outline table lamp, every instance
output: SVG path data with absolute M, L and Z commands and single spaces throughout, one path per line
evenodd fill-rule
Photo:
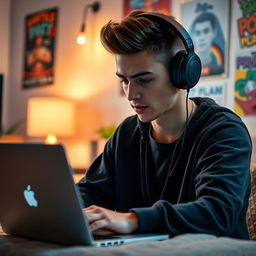
M 52 97 L 35 97 L 28 100 L 27 113 L 27 134 L 30 136 L 35 136 L 46 137 L 45 143 L 50 144 L 57 144 L 58 140 L 56 136 L 61 137 L 65 137 L 74 135 L 75 129 L 74 125 L 75 125 L 74 119 L 75 117 L 75 107 L 73 103 L 64 99 Z

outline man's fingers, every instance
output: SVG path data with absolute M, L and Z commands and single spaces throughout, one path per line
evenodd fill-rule
M 122 213 L 111 210 L 105 209 L 105 208 L 92 205 L 90 207 L 83 209 L 83 211 L 89 222 L 91 230 L 94 231 L 100 229 L 106 229 L 112 231 L 116 233 L 130 233 L 137 229 L 138 223 L 137 216 L 133 213 Z
M 90 206 L 84 209 L 85 212 L 88 213 L 98 213 L 102 212 L 102 208 L 92 205 L 93 206 Z
M 105 217 L 105 215 L 101 213 L 102 214 L 87 214 L 86 212 L 86 216 L 87 218 L 90 223 L 98 220 L 106 218 Z
M 86 208 L 85 209 L 85 210 L 92 211 L 97 210 L 101 210 L 102 208 L 98 206 L 94 205 L 92 205 Z
M 95 221 L 90 224 L 90 228 L 92 232 L 93 231 L 100 229 L 107 228 L 108 223 L 109 222 L 104 219 L 100 219 L 100 220 Z

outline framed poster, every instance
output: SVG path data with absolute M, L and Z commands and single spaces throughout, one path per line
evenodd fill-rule
M 236 25 L 236 32 L 234 36 L 234 39 L 236 47 L 235 65 L 234 78 L 234 110 L 238 115 L 243 116 L 256 116 L 256 23 L 255 4 L 255 0 L 239 1 L 238 0 L 233 3 L 233 10 L 234 12 L 232 16 L 234 20 L 231 22 Z
M 124 0 L 123 5 L 124 7 L 124 11 L 123 12 L 125 17 L 130 11 L 140 9 L 146 11 L 156 12 L 160 12 L 166 14 L 170 14 L 171 4 L 171 0 Z
M 237 49 L 242 50 L 251 50 L 255 51 L 256 43 L 256 21 L 255 0 L 250 0 L 244 1 L 238 0 L 233 2 L 234 10 L 234 15 L 232 15 L 234 18 L 234 23 L 237 24 L 237 34 L 236 41 Z
M 226 84 L 225 82 L 221 82 L 215 83 L 210 82 L 208 83 L 202 83 L 198 84 L 190 90 L 190 97 L 207 97 L 211 98 L 218 104 L 224 106 L 226 105 Z
M 54 76 L 54 60 L 55 48 L 57 17 L 57 8 L 53 8 L 30 14 L 25 17 L 25 43 L 24 58 L 23 81 L 23 88 L 29 88 L 53 84 Z
M 190 34 L 192 38 L 196 52 L 199 56 L 202 62 L 202 77 L 223 76 L 223 77 L 227 75 L 228 61 L 228 49 L 229 13 L 230 4 L 229 0 L 193 0 L 184 2 L 181 7 L 181 15 L 182 23 Z
M 241 116 L 250 115 L 256 115 L 256 53 L 246 52 L 248 53 L 239 53 L 236 58 L 235 84 L 235 99 L 234 110 L 237 114 Z

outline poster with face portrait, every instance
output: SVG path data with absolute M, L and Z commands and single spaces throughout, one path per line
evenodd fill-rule
M 200 57 L 202 64 L 202 77 L 226 76 L 227 72 L 228 54 L 227 48 L 228 44 L 228 37 L 229 25 L 228 21 L 229 13 L 229 0 L 197 0 L 195 1 L 185 1 L 181 7 L 181 14 L 182 24 L 190 34 L 192 38 L 196 52 Z
M 244 52 L 238 54 L 236 58 L 235 84 L 235 102 L 234 109 L 237 114 L 241 116 L 250 115 L 256 115 L 256 52 L 250 53 L 252 52 Z
M 200 83 L 198 84 L 190 90 L 190 97 L 207 97 L 211 98 L 218 104 L 224 106 L 226 105 L 226 83 L 220 82 L 221 83 L 203 82 L 205 83 Z
M 129 12 L 130 12 L 133 10 L 141 10 L 153 12 L 160 12 L 168 15 L 169 13 L 170 15 L 171 4 L 171 0 L 124 0 L 123 5 L 123 12 L 125 17 Z
M 25 17 L 25 42 L 24 59 L 23 82 L 23 88 L 30 88 L 53 84 L 54 74 L 54 62 L 55 42 L 56 36 L 57 8 L 53 8 L 31 14 Z

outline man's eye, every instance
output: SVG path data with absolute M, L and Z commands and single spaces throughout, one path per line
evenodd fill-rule
M 137 83 L 141 85 L 146 85 L 150 83 L 153 79 L 151 78 L 144 79 L 146 78 L 142 79 L 144 78 L 140 78 L 136 80 Z
M 209 28 L 205 28 L 204 30 L 204 34 L 209 34 L 210 33 L 210 29 Z
M 120 79 L 121 86 L 122 84 L 123 89 L 127 89 L 128 87 L 129 81 L 126 79 L 122 79 L 121 81 Z
M 123 79 L 119 81 L 121 82 L 119 83 L 127 85 L 129 82 L 127 79 Z

